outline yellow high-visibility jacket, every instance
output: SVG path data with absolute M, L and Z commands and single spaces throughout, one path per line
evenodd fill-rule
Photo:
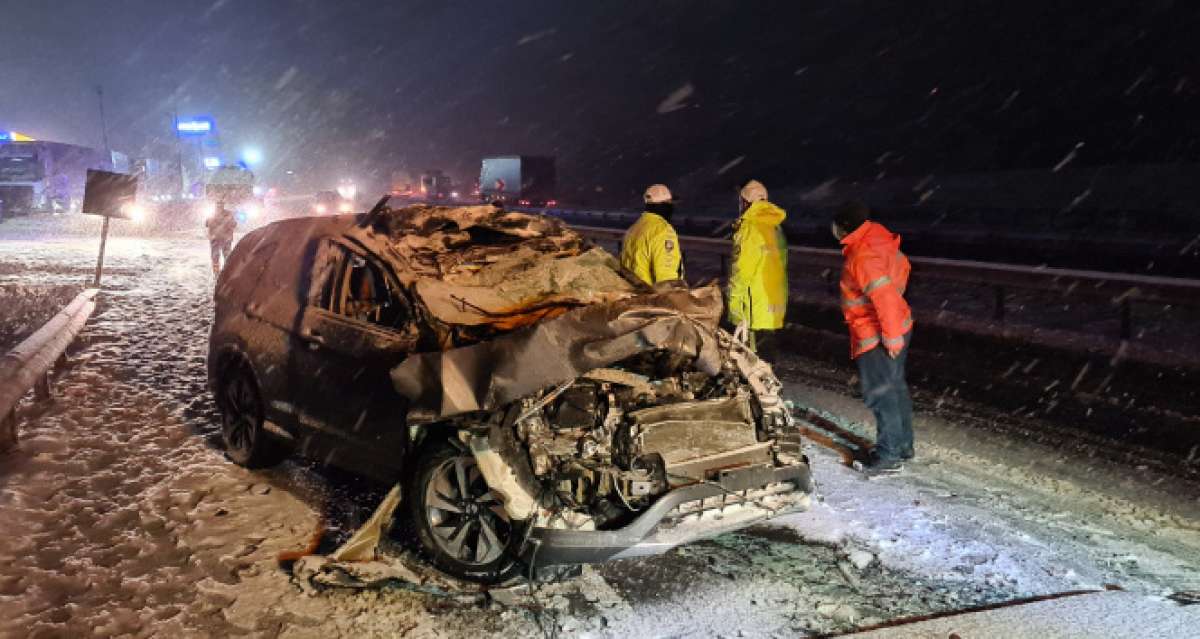
M 787 269 L 787 243 L 781 225 L 786 217 L 784 210 L 766 201 L 756 201 L 746 210 L 739 221 L 733 239 L 732 266 L 728 289 L 729 321 L 736 326 L 745 320 L 751 330 L 767 330 L 783 328 L 788 296 Z
M 642 280 L 651 285 L 660 282 L 682 278 L 681 253 L 678 237 L 673 227 L 660 215 L 645 211 L 637 222 L 628 229 L 622 241 L 620 256 L 621 265 L 635 274 Z

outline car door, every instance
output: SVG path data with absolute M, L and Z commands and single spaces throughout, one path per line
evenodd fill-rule
M 305 453 L 322 461 L 381 478 L 390 478 L 403 456 L 407 435 L 404 400 L 391 385 L 390 370 L 413 350 L 418 334 L 409 298 L 381 262 L 359 246 L 327 238 L 317 250 L 308 303 L 303 308 L 297 332 L 299 351 L 291 360 L 294 368 L 290 377 L 299 385 L 298 421 L 310 431 Z

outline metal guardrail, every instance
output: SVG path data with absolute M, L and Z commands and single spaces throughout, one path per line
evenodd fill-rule
M 1109 302 L 1121 310 L 1121 338 L 1128 339 L 1132 336 L 1132 308 L 1134 303 L 1153 303 L 1195 307 L 1200 307 L 1200 280 L 1118 273 L 924 257 L 909 256 L 914 272 L 924 278 L 988 286 L 994 289 L 994 319 L 1004 319 L 1005 302 L 1009 291 L 1015 289 L 1057 293 L 1064 296 L 1075 296 Z M 789 249 L 789 265 L 802 265 L 821 269 L 827 278 L 841 271 L 843 256 L 839 250 L 792 245 Z M 733 246 L 729 240 L 680 235 L 680 243 L 687 252 L 712 254 L 721 258 L 722 275 L 727 275 L 727 262 Z M 619 229 L 585 226 L 572 226 L 581 233 L 596 240 L 621 241 L 625 231 Z
M 32 388 L 40 399 L 48 399 L 51 395 L 49 372 L 78 334 L 94 310 L 98 289 L 90 288 L 80 293 L 63 309 L 36 331 L 0 359 L 0 453 L 16 445 L 17 440 L 16 423 L 16 408 L 19 401 Z

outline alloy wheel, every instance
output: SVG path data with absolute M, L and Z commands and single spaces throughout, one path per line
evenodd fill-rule
M 247 458 L 252 454 L 258 436 L 261 413 L 257 394 L 248 376 L 243 373 L 237 375 L 225 388 L 224 438 L 230 453 L 239 460 Z
M 499 501 L 487 485 L 473 457 L 465 454 L 445 460 L 435 469 L 425 489 L 426 514 L 435 542 L 444 553 L 460 562 L 470 565 L 485 565 L 499 558 L 511 539 L 513 528 Z

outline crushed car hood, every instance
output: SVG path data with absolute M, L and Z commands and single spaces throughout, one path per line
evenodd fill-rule
M 396 390 L 410 401 L 410 419 L 433 420 L 468 412 L 495 409 L 538 390 L 574 379 L 588 372 L 650 350 L 666 350 L 695 359 L 695 368 L 714 376 L 722 367 L 722 356 L 717 343 L 716 331 L 723 305 L 721 292 L 715 285 L 691 290 L 677 289 L 632 296 L 612 302 L 586 306 L 484 342 L 439 352 L 413 354 L 392 370 L 391 377 Z
M 556 219 L 506 211 L 491 206 L 453 207 L 416 206 L 386 211 L 372 225 L 375 237 L 387 243 L 391 251 L 407 264 L 413 289 L 433 318 L 449 326 L 490 326 L 503 332 L 557 316 L 576 307 L 619 300 L 637 293 L 637 285 L 622 275 L 617 261 Z

